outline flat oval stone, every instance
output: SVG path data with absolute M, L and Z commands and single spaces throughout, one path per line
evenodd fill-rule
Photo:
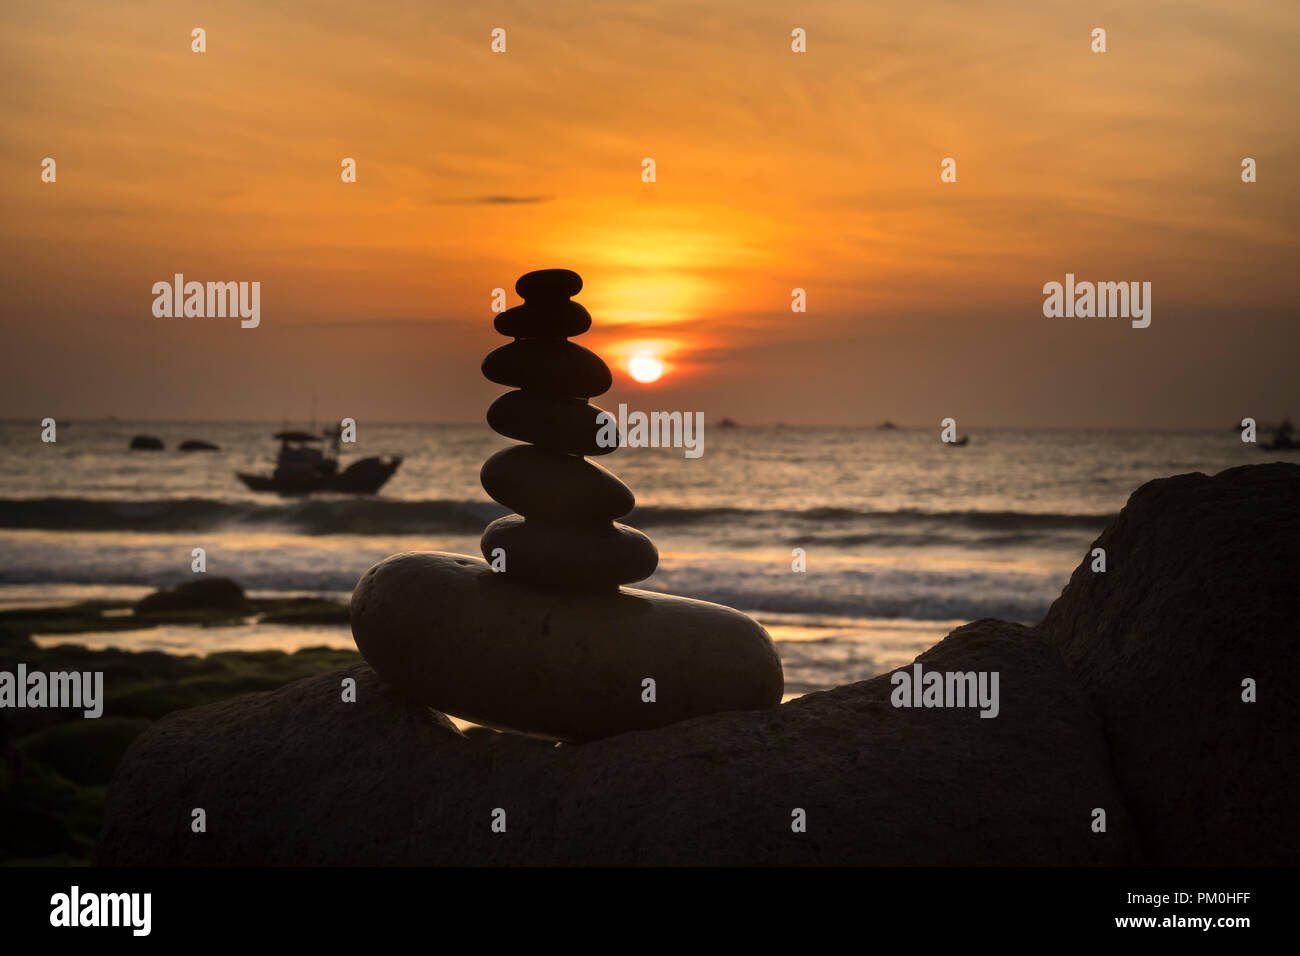
M 563 338 L 581 335 L 590 329 L 592 322 L 590 314 L 580 303 L 566 301 L 525 303 L 502 312 L 494 320 L 494 327 L 500 334 L 517 338 Z
M 493 499 L 525 517 L 561 523 L 603 523 L 627 514 L 635 504 L 634 494 L 620 479 L 607 469 L 583 458 L 530 445 L 516 445 L 495 453 L 482 466 L 480 477 L 483 487 Z
M 500 384 L 558 395 L 589 398 L 607 391 L 612 386 L 612 376 L 607 364 L 595 353 L 568 340 L 546 339 L 520 339 L 494 350 L 483 360 L 482 373 L 487 379 Z
M 503 549 L 505 556 L 505 575 L 520 580 L 575 589 L 607 589 L 645 579 L 657 568 L 658 550 L 646 535 L 628 526 L 614 523 L 597 526 L 572 526 L 534 521 L 514 513 L 490 523 L 479 542 L 484 557 L 491 560 L 496 549 Z
M 561 299 L 572 297 L 582 290 L 582 279 L 577 273 L 566 269 L 546 269 L 532 271 L 522 276 L 517 280 L 515 288 L 517 294 L 524 298 Z
M 498 729 L 571 742 L 589 741 L 629 731 L 650 729 L 711 713 L 776 708 L 784 689 L 781 662 L 766 630 L 744 614 L 716 604 L 629 588 L 580 597 L 523 584 L 469 556 L 436 552 L 408 552 L 390 557 L 369 569 L 359 581 L 351 600 L 352 631 L 360 652 L 381 678 L 407 698 L 445 713 Z M 644 679 L 655 680 L 656 702 L 642 702 Z
M 616 451 L 620 438 L 617 431 L 616 418 L 598 407 L 577 399 L 516 390 L 501 395 L 488 409 L 487 421 L 491 428 L 504 436 L 550 449 L 576 455 L 603 455 Z M 598 419 L 600 415 L 610 415 L 608 426 Z M 597 440 L 603 436 L 609 440 L 610 445 L 601 445 Z

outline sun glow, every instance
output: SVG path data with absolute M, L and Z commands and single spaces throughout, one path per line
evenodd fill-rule
M 664 372 L 664 364 L 656 358 L 645 355 L 639 355 L 630 359 L 628 363 L 628 372 L 634 380 L 641 383 L 651 383 L 660 379 Z

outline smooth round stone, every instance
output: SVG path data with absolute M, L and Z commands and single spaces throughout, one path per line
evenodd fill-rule
M 567 300 L 562 302 L 547 302 L 525 303 L 502 312 L 494 319 L 494 327 L 500 334 L 517 338 L 565 338 L 581 335 L 590 329 L 592 322 L 590 314 L 581 304 Z
M 656 570 L 658 558 L 657 548 L 646 535 L 628 526 L 615 523 L 594 527 L 572 526 L 534 521 L 516 514 L 503 517 L 489 524 L 480 541 L 480 548 L 485 558 L 491 562 L 495 549 L 504 549 L 505 574 L 513 578 L 539 584 L 581 589 L 606 589 L 645 579 Z
M 517 280 L 515 288 L 517 294 L 527 300 L 535 298 L 548 299 L 562 299 L 574 296 L 582 289 L 582 279 L 577 273 L 566 269 L 545 269 L 526 273 Z
M 612 376 L 607 364 L 595 353 L 570 341 L 551 339 L 521 339 L 494 350 L 483 360 L 482 373 L 487 379 L 500 384 L 558 395 L 588 398 L 606 392 L 612 386 Z
M 617 450 L 617 424 L 603 425 L 597 416 L 610 414 L 595 406 L 578 399 L 515 390 L 502 395 L 488 408 L 487 421 L 491 428 L 504 436 L 553 450 L 576 455 L 604 455 Z M 602 432 L 610 436 L 611 445 L 606 448 L 596 441 Z
M 607 469 L 583 458 L 530 445 L 516 445 L 495 453 L 481 466 L 480 479 L 483 487 L 493 499 L 525 517 L 563 523 L 603 523 L 627 514 L 635 504 L 634 494 L 620 479 Z
M 442 712 L 497 729 L 573 742 L 589 741 L 629 731 L 646 730 L 711 713 L 776 708 L 783 694 L 781 662 L 767 631 L 747 616 L 726 606 L 629 588 L 579 597 L 517 582 L 508 574 L 495 573 L 479 558 L 439 552 L 407 553 L 391 556 L 365 572 L 352 595 L 351 626 L 359 651 L 383 680 L 408 698 Z M 654 679 L 656 701 L 643 703 L 643 680 Z

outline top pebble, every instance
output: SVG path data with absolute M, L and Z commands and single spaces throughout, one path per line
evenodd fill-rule
M 548 269 L 529 272 L 518 279 L 515 287 L 516 293 L 526 300 L 537 299 L 563 299 L 576 295 L 582 288 L 582 279 L 577 273 L 566 269 Z

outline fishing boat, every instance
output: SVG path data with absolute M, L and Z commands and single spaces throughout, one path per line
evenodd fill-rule
M 1274 429 L 1273 441 L 1259 445 L 1262 450 L 1295 450 L 1300 449 L 1300 441 L 1295 436 L 1295 428 L 1289 419 L 1285 419 L 1282 423 Z
M 302 495 L 320 492 L 372 494 L 378 491 L 395 472 L 403 460 L 400 456 L 362 458 L 339 472 L 340 435 L 337 431 L 323 433 L 333 440 L 327 453 L 324 437 L 303 431 L 281 431 L 273 437 L 281 443 L 275 463 L 275 470 L 269 475 L 237 473 L 237 477 L 251 490 L 277 493 L 283 495 Z

